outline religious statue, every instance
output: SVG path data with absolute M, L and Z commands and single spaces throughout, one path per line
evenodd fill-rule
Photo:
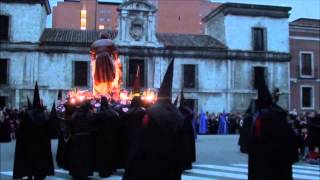
M 104 38 L 102 35 L 102 38 L 94 42 L 91 46 L 91 63 L 93 82 L 93 95 L 106 95 L 113 98 L 117 98 L 119 94 L 121 82 L 121 64 L 118 55 L 117 49 L 115 45 L 112 40 Z

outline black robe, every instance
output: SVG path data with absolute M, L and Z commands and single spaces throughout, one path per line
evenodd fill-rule
M 5 119 L 2 123 L 0 120 L 0 143 L 6 142 L 10 142 L 11 140 L 10 135 L 10 131 L 9 126 L 10 126 L 8 121 L 6 120 Z
M 307 144 L 311 151 L 313 151 L 316 147 L 320 148 L 320 114 L 315 115 L 317 116 L 308 119 L 308 125 L 307 127 L 308 131 L 308 135 L 306 140 Z
M 144 108 L 133 106 L 135 107 L 131 107 L 127 114 L 123 117 L 127 123 L 127 128 L 128 132 L 127 135 L 128 143 L 127 147 L 128 147 L 127 153 L 128 153 L 126 166 L 125 167 L 125 172 L 123 176 L 123 180 L 133 179 L 137 179 L 138 178 L 135 173 L 140 171 L 136 168 L 141 168 L 141 164 L 137 164 L 139 161 L 139 154 L 141 149 L 143 137 L 142 134 L 142 121 L 144 116 L 146 112 Z
M 106 177 L 110 176 L 112 172 L 116 170 L 116 155 L 117 151 L 116 147 L 117 139 L 116 134 L 117 136 L 117 124 L 119 120 L 118 113 L 112 109 L 108 107 L 102 107 L 100 112 L 95 115 L 94 126 L 95 130 L 94 137 L 94 156 L 95 168 L 99 173 L 100 177 Z
M 180 106 L 179 109 L 182 114 L 183 114 L 184 118 L 183 133 L 184 131 L 184 140 L 183 142 L 184 144 L 182 153 L 184 154 L 184 158 L 185 162 L 183 166 L 184 171 L 185 170 L 188 169 L 192 169 L 192 162 L 195 162 L 196 160 L 196 149 L 194 133 L 192 122 L 194 115 L 192 111 L 189 107 L 185 106 Z
M 72 140 L 70 141 L 69 158 L 68 163 L 68 167 L 70 175 L 77 179 L 80 178 L 85 178 L 89 176 L 93 175 L 93 141 L 92 137 L 93 125 L 93 114 L 85 110 L 80 109 L 73 114 L 71 122 L 71 128 L 70 126 L 72 136 Z
M 42 110 L 38 109 L 34 109 L 23 113 L 21 116 L 22 117 L 20 127 L 17 131 L 16 142 L 15 157 L 14 161 L 13 178 L 21 178 L 25 176 L 32 176 L 40 178 L 44 178 L 46 176 L 54 174 L 54 169 L 52 157 L 50 137 L 50 131 L 49 122 L 46 116 Z
M 243 153 L 248 153 L 248 144 L 250 133 L 252 121 L 252 115 L 248 113 L 247 112 L 244 116 L 242 123 L 242 126 L 240 128 L 240 133 L 239 137 L 238 144 L 240 147 L 240 151 Z
M 69 159 L 70 149 L 70 145 L 72 140 L 71 137 L 71 131 L 70 126 L 71 120 L 61 119 L 59 122 L 59 134 L 57 151 L 56 156 L 56 161 L 58 166 L 63 169 L 68 170 Z
M 132 171 L 134 174 L 126 179 L 128 180 L 180 180 L 181 178 L 183 164 L 184 162 L 182 153 L 183 143 L 183 117 L 179 111 L 173 104 L 158 102 L 147 110 L 147 114 L 143 117 L 143 124 L 141 145 L 140 151 L 136 152 L 136 166 L 135 171 Z
M 296 138 L 292 128 L 288 125 L 287 120 L 287 113 L 275 104 L 273 104 L 266 108 L 260 109 L 254 117 L 258 117 L 254 119 L 253 124 L 250 135 L 248 149 L 249 158 L 248 177 L 249 180 L 272 180 L 270 179 L 292 180 L 292 164 L 298 160 L 298 155 Z

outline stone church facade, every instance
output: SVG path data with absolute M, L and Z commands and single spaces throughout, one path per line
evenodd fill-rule
M 1 41 L 0 59 L 6 71 L 5 83 L 0 84 L 0 95 L 7 106 L 19 107 L 26 102 L 26 96 L 32 97 L 32 92 L 35 81 L 38 81 L 44 104 L 50 105 L 57 97 L 58 91 L 62 90 L 64 95 L 70 90 L 76 87 L 80 89 L 90 89 L 92 82 L 90 74 L 90 59 L 89 46 L 102 34 L 114 40 L 119 49 L 120 57 L 123 69 L 123 88 L 130 88 L 132 83 L 136 65 L 140 65 L 141 73 L 141 83 L 144 88 L 155 89 L 159 88 L 170 59 L 175 58 L 173 84 L 173 99 L 183 89 L 190 105 L 197 111 L 221 112 L 244 111 L 256 93 L 253 87 L 253 78 L 256 71 L 261 68 L 265 73 L 271 90 L 276 86 L 284 93 L 280 98 L 280 104 L 287 109 L 289 105 L 289 63 L 290 59 L 289 48 L 288 12 L 291 8 L 283 7 L 229 3 L 223 4 L 203 18 L 205 25 L 205 35 L 193 34 L 182 34 L 156 33 L 156 17 L 157 9 L 145 0 L 132 0 L 124 2 L 118 9 L 119 13 L 119 22 L 117 31 L 111 30 L 98 31 L 87 30 L 45 29 L 43 24 L 33 24 L 46 18 L 43 18 L 48 14 L 46 1 L 22 1 L 15 3 L 4 0 L 0 0 L 0 10 L 1 17 L 8 17 L 8 39 Z M 36 11 L 40 15 L 31 19 L 24 19 L 21 15 L 26 13 L 35 14 Z M 26 7 L 36 9 L 32 11 L 25 11 Z

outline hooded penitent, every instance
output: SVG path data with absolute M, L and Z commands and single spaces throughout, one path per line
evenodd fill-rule
M 51 131 L 51 138 L 58 138 L 59 130 L 59 117 L 58 119 L 55 103 L 55 101 L 54 101 L 52 106 L 49 118 L 49 123 Z
M 140 67 L 141 66 L 137 65 L 135 77 L 133 83 L 133 90 L 134 96 L 139 96 L 140 94 Z
M 105 96 L 101 97 L 101 108 L 108 108 L 109 106 L 109 105 L 107 97 L 103 97 Z
M 33 108 L 28 110 L 24 113 L 21 114 L 21 122 L 19 127 L 16 133 L 16 144 L 14 165 L 13 172 L 13 178 L 16 179 L 21 178 L 25 176 L 34 176 L 34 179 L 44 179 L 46 176 L 54 174 L 53 162 L 52 157 L 50 135 L 50 126 L 47 115 L 42 111 L 42 105 L 40 101 L 39 90 L 36 82 L 34 93 Z
M 60 100 L 62 100 L 62 91 L 60 90 L 58 90 L 58 95 L 57 99 Z
M 180 99 L 180 105 L 179 109 L 182 114 L 184 117 L 184 123 L 183 127 L 184 131 L 184 151 L 182 152 L 184 156 L 184 162 L 183 169 L 191 169 L 192 167 L 192 161 L 193 163 L 196 159 L 195 137 L 195 131 L 193 126 L 193 122 L 194 114 L 191 108 L 188 107 L 185 101 L 184 96 L 183 90 L 181 90 Z
M 207 120 L 206 113 L 205 115 L 204 111 L 201 111 L 199 118 L 199 133 L 202 134 L 206 134 L 208 131 Z
M 149 108 L 148 107 L 147 113 L 142 119 L 143 128 L 141 132 L 141 140 L 139 144 L 141 145 L 138 150 L 131 156 L 135 157 L 135 163 L 132 165 L 129 164 L 130 168 L 134 168 L 128 176 L 128 179 L 146 179 L 159 180 L 180 179 L 183 168 L 183 163 L 185 162 L 183 154 L 184 140 L 184 131 L 183 133 L 184 118 L 177 108 L 171 102 L 173 71 L 174 60 L 172 60 L 166 72 L 158 93 L 158 98 L 156 103 Z
M 36 82 L 34 91 L 33 104 L 33 108 L 38 109 L 42 108 L 42 106 L 39 92 L 38 83 Z
M 169 101 L 171 104 L 172 91 L 172 87 L 173 73 L 174 63 L 174 59 L 172 59 L 171 63 L 170 63 L 166 72 L 163 79 L 162 83 L 158 92 L 158 101 Z
M 176 96 L 176 98 L 173 104 L 175 104 L 173 105 L 177 107 L 178 103 L 178 100 L 179 96 Z
M 262 66 L 260 71 L 258 66 L 257 68 L 256 75 L 254 79 L 257 91 L 258 91 L 258 108 L 265 108 L 271 105 L 272 103 L 272 96 L 270 92 L 269 91 L 266 80 L 265 79 L 264 71 L 262 70 L 263 68 Z
M 30 101 L 29 97 L 27 95 L 27 108 L 30 109 L 32 108 L 32 103 Z
M 264 72 L 261 66 L 261 70 L 257 69 L 255 79 L 255 85 L 258 92 L 257 107 L 256 105 L 255 111 L 252 115 L 252 125 L 250 129 L 250 134 L 248 146 L 248 153 L 249 157 L 248 164 L 248 180 L 254 180 L 258 179 L 261 180 L 277 179 L 286 180 L 292 180 L 292 164 L 298 160 L 297 152 L 297 148 L 295 140 L 296 139 L 295 134 L 292 129 L 288 124 L 287 119 L 287 112 L 273 102 L 272 97 L 268 89 L 266 81 L 264 76 Z

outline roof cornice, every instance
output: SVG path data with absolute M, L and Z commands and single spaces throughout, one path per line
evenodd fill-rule
M 291 9 L 291 7 L 274 6 L 266 5 L 249 4 L 237 3 L 225 3 L 220 6 L 212 11 L 206 16 L 201 20 L 205 22 L 206 22 L 210 20 L 212 18 L 219 14 L 223 14 L 225 16 L 229 14 L 233 15 L 250 16 L 255 17 L 262 16 L 274 18 L 288 18 L 290 14 L 288 13 Z
M 9 3 L 15 3 L 30 4 L 40 4 L 45 6 L 46 11 L 48 15 L 51 14 L 51 9 L 50 5 L 49 0 L 0 0 L 0 2 Z

